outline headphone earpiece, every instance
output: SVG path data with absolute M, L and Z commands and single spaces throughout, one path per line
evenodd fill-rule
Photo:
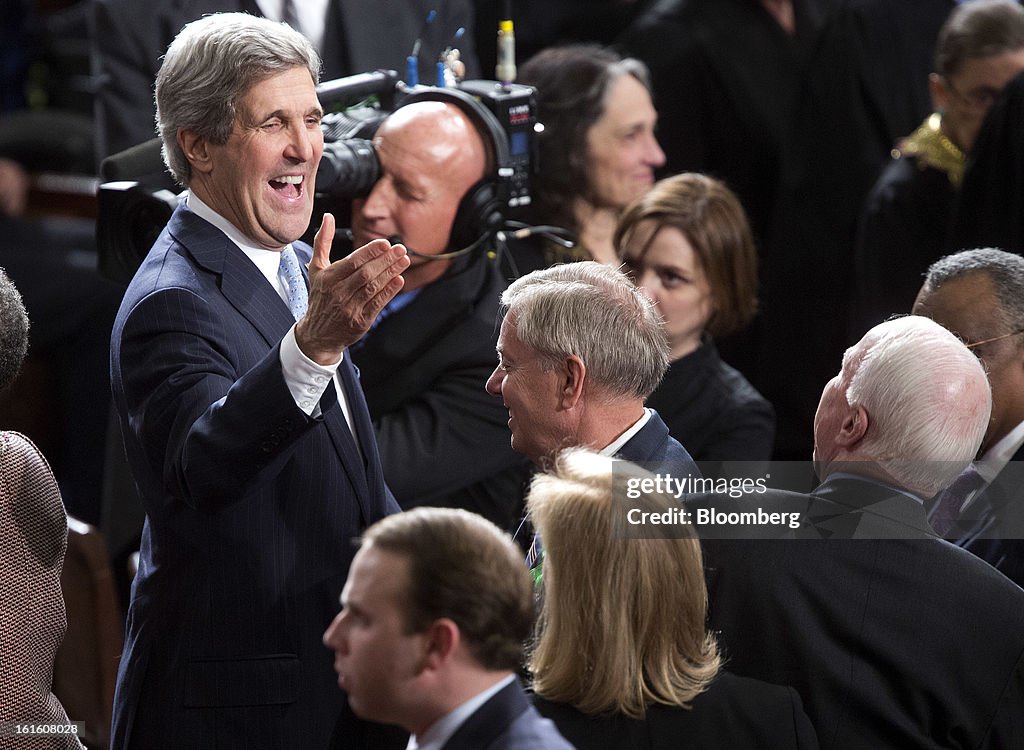
M 438 101 L 454 104 L 468 117 L 484 140 L 487 149 L 493 159 L 493 169 L 482 179 L 472 186 L 461 199 L 452 226 L 448 244 L 450 251 L 470 247 L 486 234 L 495 232 L 503 227 L 507 219 L 509 198 L 511 194 L 510 177 L 513 172 L 507 136 L 496 116 L 472 96 L 457 89 L 430 89 L 411 93 L 401 100 L 396 109 L 419 101 Z
M 471 187 L 461 200 L 452 224 L 449 246 L 455 249 L 469 246 L 484 234 L 496 232 L 502 228 L 506 220 L 505 211 L 507 204 L 507 197 L 504 201 L 493 179 L 485 178 Z

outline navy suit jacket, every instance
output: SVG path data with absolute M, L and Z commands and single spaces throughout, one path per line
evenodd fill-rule
M 296 406 L 283 378 L 278 343 L 294 322 L 286 305 L 251 261 L 221 232 L 183 206 L 177 209 L 130 285 L 114 326 L 111 348 L 112 384 L 128 459 L 146 511 L 139 572 L 134 583 L 115 703 L 112 747 L 325 747 L 345 700 L 320 637 L 334 615 L 354 550 L 352 539 L 369 524 L 398 509 L 383 480 L 374 434 L 353 366 L 346 356 L 340 369 L 361 451 L 355 445 L 331 383 L 320 401 L 322 416 L 310 418 Z M 304 262 L 311 256 L 308 246 L 295 247 Z
M 563 738 L 551 721 L 542 717 L 527 699 L 519 682 L 513 682 L 500 690 L 472 714 L 445 743 L 442 750 L 573 750 L 573 746 Z
M 669 429 L 658 413 L 652 409 L 651 417 L 638 433 L 631 438 L 615 456 L 637 464 L 654 473 L 667 472 L 681 476 L 688 473 L 696 477 L 701 477 L 699 469 L 686 449 L 674 438 L 669 433 Z
M 643 427 L 621 447 L 615 458 L 629 461 L 652 473 L 667 473 L 676 477 L 684 477 L 688 475 L 697 478 L 701 477 L 701 473 L 697 465 L 683 446 L 669 434 L 668 428 L 657 412 L 652 409 L 651 417 Z M 540 575 L 539 570 L 543 557 L 543 543 L 538 534 L 534 533 L 526 557 L 526 563 L 537 579 Z

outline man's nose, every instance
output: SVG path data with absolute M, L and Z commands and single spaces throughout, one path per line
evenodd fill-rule
M 501 386 L 503 377 L 502 376 L 503 374 L 500 366 L 497 366 L 486 381 L 485 386 L 485 390 L 491 395 L 497 397 L 501 397 Z

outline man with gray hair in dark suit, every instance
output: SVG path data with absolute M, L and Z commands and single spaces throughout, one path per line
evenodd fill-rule
M 184 27 L 166 52 L 155 89 L 165 165 L 188 192 L 135 275 L 117 316 L 111 342 L 112 385 L 128 460 L 146 510 L 139 570 L 135 577 L 114 707 L 112 748 L 328 746 L 333 731 L 343 747 L 387 747 L 365 737 L 366 726 L 350 715 L 338 718 L 345 706 L 319 642 L 351 560 L 349 539 L 398 508 L 384 481 L 370 417 L 347 347 L 362 336 L 383 306 L 401 289 L 408 260 L 404 247 L 377 239 L 333 264 L 329 260 L 334 218 L 325 213 L 312 249 L 298 240 L 310 223 L 316 172 L 323 151 L 322 110 L 315 91 L 321 61 L 310 43 L 287 25 L 243 14 L 209 15 Z

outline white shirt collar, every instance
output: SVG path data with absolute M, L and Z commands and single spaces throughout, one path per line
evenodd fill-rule
M 205 220 L 224 233 L 253 263 L 274 288 L 282 299 L 287 302 L 287 292 L 279 274 L 281 250 L 270 250 L 257 246 L 247 238 L 229 221 L 215 211 L 189 190 L 185 200 L 189 208 L 195 215 Z
M 995 478 L 1010 461 L 1014 455 L 1024 443 L 1024 421 L 1015 427 L 988 450 L 981 459 L 975 462 L 975 467 L 986 482 L 992 482 Z
M 480 693 L 466 701 L 433 723 L 421 737 L 411 736 L 406 750 L 440 750 L 461 725 L 486 702 L 497 693 L 515 680 L 515 674 L 511 674 Z
M 652 413 L 650 409 L 645 407 L 642 415 L 635 423 L 614 441 L 599 452 L 604 456 L 613 456 L 617 454 L 625 444 L 637 434 L 646 424 L 650 419 Z

